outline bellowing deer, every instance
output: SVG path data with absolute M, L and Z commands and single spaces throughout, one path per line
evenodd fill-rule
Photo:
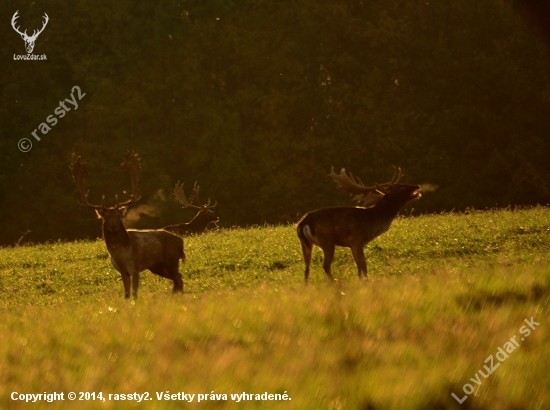
M 175 187 L 174 192 L 175 199 L 185 208 L 188 207 L 200 210 L 190 222 L 167 226 L 162 229 L 180 235 L 193 235 L 201 233 L 206 229 L 208 224 L 212 222 L 216 225 L 220 218 L 216 216 L 212 210 L 217 205 L 217 201 L 214 205 L 210 205 L 210 198 L 206 204 L 202 204 L 200 200 L 199 193 L 200 188 L 195 181 L 193 192 L 191 203 L 187 199 L 183 187 L 183 185 L 178 182 Z
M 124 286 L 126 299 L 130 297 L 130 285 L 132 289 L 132 295 L 136 299 L 139 285 L 139 273 L 147 268 L 155 274 L 172 280 L 174 284 L 173 293 L 183 292 L 183 284 L 182 277 L 179 271 L 179 260 L 185 261 L 185 256 L 183 248 L 183 240 L 179 237 L 163 230 L 140 230 L 126 229 L 122 221 L 128 207 L 137 202 L 140 198 L 136 193 L 138 182 L 138 173 L 140 166 L 140 160 L 136 153 L 126 152 L 126 161 L 121 164 L 121 169 L 129 171 L 132 179 L 132 194 L 122 191 L 130 199 L 125 202 L 119 203 L 118 196 L 114 207 L 105 207 L 105 196 L 102 195 L 102 205 L 93 205 L 88 202 L 89 190 L 84 191 L 84 180 L 89 173 L 86 162 L 81 162 L 81 157 L 73 154 L 70 168 L 81 195 L 80 205 L 94 209 L 102 222 L 103 237 L 113 266 L 121 275 Z
M 338 176 L 332 168 L 330 176 L 337 184 L 340 189 L 355 195 L 356 200 L 362 202 L 366 206 L 376 204 L 370 208 L 360 207 L 335 207 L 322 209 L 308 213 L 297 223 L 297 233 L 301 244 L 306 267 L 305 272 L 305 281 L 308 281 L 310 264 L 314 245 L 320 246 L 324 254 L 324 270 L 329 279 L 334 280 L 331 271 L 331 266 L 334 256 L 335 246 L 341 246 L 350 248 L 358 270 L 359 278 L 367 275 L 367 267 L 363 247 L 375 238 L 388 230 L 392 222 L 402 207 L 409 202 L 420 197 L 420 185 L 409 185 L 398 183 L 401 176 L 401 170 L 397 168 L 390 182 L 369 187 L 365 186 L 359 178 L 355 179 L 350 172 L 349 178 L 343 168 Z

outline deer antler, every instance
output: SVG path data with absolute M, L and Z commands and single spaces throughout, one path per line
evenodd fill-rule
M 36 39 L 40 33 L 44 30 L 49 20 L 48 14 L 44 13 L 45 20 L 41 29 L 39 30 L 35 30 L 34 29 L 33 34 L 30 38 L 32 39 Z
M 369 187 L 365 186 L 359 178 L 355 179 L 351 172 L 347 175 L 344 168 L 341 169 L 340 174 L 335 174 L 333 166 L 329 175 L 334 180 L 340 189 L 353 195 L 356 201 L 361 202 L 366 206 L 371 204 L 381 199 L 384 194 L 378 191 L 376 186 Z
M 121 165 L 121 170 L 125 171 L 129 171 L 131 176 L 132 182 L 132 192 L 133 193 L 129 194 L 125 191 L 122 192 L 130 199 L 125 202 L 121 203 L 118 202 L 118 196 L 116 196 L 116 208 L 124 206 L 128 206 L 138 201 L 142 197 L 138 196 L 136 198 L 136 192 L 139 181 L 139 170 L 141 166 L 140 159 L 136 153 L 132 151 L 127 151 L 125 154 L 126 159 Z
M 33 34 L 29 37 L 26 33 L 27 29 L 23 32 L 19 31 L 19 27 L 15 26 L 17 18 L 19 17 L 18 15 L 18 11 L 15 11 L 17 12 L 13 15 L 11 23 L 13 28 L 17 33 L 31 41 L 36 39 L 40 33 L 44 30 L 49 20 L 47 13 L 44 13 L 44 16 L 45 20 L 41 29 L 37 30 L 33 30 Z
M 217 204 L 217 200 L 214 205 L 210 205 L 210 198 L 208 198 L 208 200 L 206 204 L 202 204 L 199 194 L 200 187 L 198 185 L 198 181 L 195 181 L 193 191 L 192 199 L 192 203 L 202 208 L 207 209 L 214 208 Z
M 191 198 L 191 203 L 196 206 L 198 207 L 202 207 L 203 206 L 201 202 L 200 197 L 199 190 L 200 192 L 200 186 L 198 186 L 198 181 L 195 181 Z
M 183 184 L 178 181 L 175 186 L 174 193 L 173 193 L 175 198 L 179 203 L 185 207 L 189 207 L 196 208 L 200 209 L 201 207 L 189 202 L 186 196 L 184 191 Z
M 348 177 L 344 168 L 341 169 L 340 174 L 336 174 L 332 166 L 331 171 L 329 175 L 337 184 L 340 189 L 354 195 L 354 199 L 360 202 L 367 206 L 381 199 L 385 194 L 383 190 L 393 185 L 396 185 L 402 176 L 401 168 L 396 168 L 394 165 L 394 173 L 391 180 L 389 182 L 382 184 L 375 184 L 374 186 L 366 187 L 358 177 L 356 179 L 350 172 Z
M 192 198 L 191 202 L 188 201 L 184 191 L 183 185 L 178 181 L 175 187 L 174 192 L 175 199 L 182 205 L 185 207 L 190 207 L 198 209 L 207 209 L 215 207 L 217 205 L 217 201 L 214 205 L 210 205 L 210 197 L 207 202 L 207 203 L 203 205 L 200 199 L 199 192 L 200 188 L 197 181 L 194 184 Z
M 105 195 L 102 196 L 102 202 L 101 206 L 90 204 L 88 201 L 89 189 L 85 191 L 84 186 L 84 182 L 89 173 L 86 162 L 81 162 L 81 157 L 73 153 L 70 168 L 81 195 L 80 205 L 96 209 L 106 209 L 105 204 Z M 115 195 L 116 201 L 115 207 L 112 209 L 127 206 L 139 200 L 139 196 L 136 197 L 136 191 L 139 180 L 138 175 L 140 164 L 140 159 L 136 153 L 128 151 L 125 155 L 127 160 L 121 164 L 121 169 L 130 171 L 132 181 L 132 194 L 128 194 L 125 190 L 124 194 L 130 198 L 128 201 L 121 203 L 118 200 L 118 195 Z
M 79 189 L 81 196 L 81 201 L 79 201 L 79 204 L 93 209 L 105 209 L 105 203 L 104 205 L 105 195 L 102 196 L 102 206 L 93 205 L 88 202 L 89 189 L 85 191 L 84 188 L 84 183 L 85 179 L 89 173 L 86 162 L 81 162 L 81 157 L 73 153 L 70 168 L 75 181 Z
M 24 33 L 18 30 L 20 28 L 15 26 L 17 18 L 19 17 L 18 15 L 18 11 L 16 11 L 12 18 L 12 19 L 11 23 L 13 28 L 16 32 L 22 36 L 27 36 L 26 31 L 26 29 Z
M 334 171 L 334 167 L 332 167 L 329 176 L 338 184 L 339 188 L 343 190 L 352 194 L 362 194 L 368 191 L 375 190 L 375 187 L 366 187 L 358 177 L 357 181 L 351 172 L 350 172 L 348 177 L 344 168 L 341 169 L 340 174 L 336 174 Z
M 383 185 L 393 185 L 397 184 L 402 177 L 402 172 L 400 167 L 391 166 L 394 168 L 394 174 L 390 182 Z

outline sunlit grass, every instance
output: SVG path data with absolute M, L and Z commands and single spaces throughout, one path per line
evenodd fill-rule
M 322 252 L 316 251 L 309 286 L 303 284 L 303 262 L 294 226 L 226 230 L 184 239 L 188 263 L 180 267 L 184 277 L 184 296 L 171 296 L 171 282 L 143 271 L 138 301 L 124 301 L 121 280 L 110 264 L 103 242 L 60 243 L 0 249 L 0 408 L 90 408 L 135 408 L 136 402 L 90 401 L 27 404 L 9 399 L 12 391 L 24 393 L 62 392 L 149 393 L 152 400 L 137 407 L 156 409 L 202 408 L 387 409 L 471 408 L 476 409 L 548 408 L 550 401 L 550 377 L 546 369 L 550 359 L 549 305 L 550 297 L 550 210 L 545 208 L 428 216 L 398 219 L 389 231 L 365 248 L 370 279 L 360 282 L 349 249 L 337 251 L 333 272 L 338 282 L 329 284 L 321 267 Z M 464 396 L 462 388 L 485 365 L 484 360 L 515 335 L 532 315 L 540 325 L 476 390 L 461 406 L 450 395 Z M 157 401 L 155 391 L 177 393 L 287 393 L 293 400 L 282 402 L 258 402 L 206 401 L 190 406 L 178 401 Z

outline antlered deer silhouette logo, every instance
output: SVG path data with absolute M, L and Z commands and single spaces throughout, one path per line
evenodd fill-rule
M 25 42 L 25 47 L 28 54 L 32 53 L 34 48 L 35 42 L 40 33 L 43 31 L 49 20 L 48 14 L 44 13 L 45 20 L 41 29 L 39 30 L 34 30 L 32 36 L 28 36 L 26 33 L 27 30 L 24 32 L 19 31 L 19 27 L 16 27 L 16 21 L 18 17 L 18 10 L 13 15 L 11 23 L 14 30 L 21 35 L 22 38 Z

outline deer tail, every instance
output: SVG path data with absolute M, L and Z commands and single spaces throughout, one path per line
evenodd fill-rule
M 313 243 L 312 237 L 314 236 L 314 228 L 308 224 L 303 222 L 301 222 L 297 227 L 297 232 L 299 239 L 303 246 L 305 246 L 309 248 L 312 247 Z

